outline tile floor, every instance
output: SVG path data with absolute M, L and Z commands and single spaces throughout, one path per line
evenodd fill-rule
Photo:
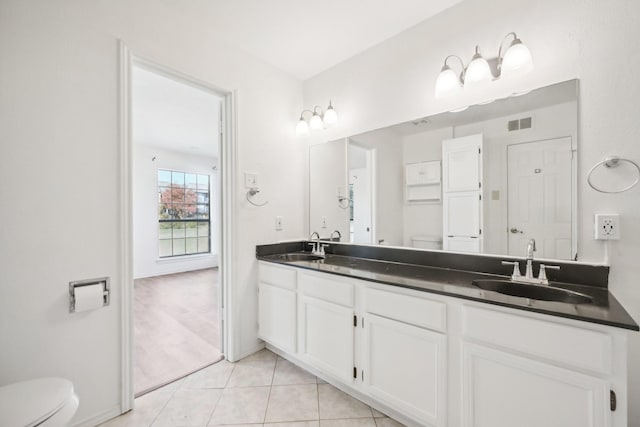
M 199 427 L 225 425 L 240 427 L 397 427 L 402 425 L 320 379 L 267 350 L 262 350 L 236 363 L 222 361 L 136 399 L 134 410 L 100 425 L 104 427 L 177 427 L 190 426 Z

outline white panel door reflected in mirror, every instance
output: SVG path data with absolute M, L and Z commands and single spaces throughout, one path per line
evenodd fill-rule
M 538 243 L 535 257 L 567 260 L 578 259 L 577 218 L 578 80 L 571 80 L 530 91 L 526 94 L 498 100 L 488 104 L 472 106 L 461 112 L 447 112 L 352 136 L 346 139 L 311 147 L 310 229 L 326 236 L 334 229 L 341 230 L 343 242 L 366 240 L 366 235 L 359 233 L 356 238 L 356 224 L 370 221 L 371 244 L 383 244 L 402 247 L 440 248 L 446 237 L 444 233 L 443 207 L 445 191 L 436 180 L 417 189 L 408 189 L 406 175 L 409 165 L 442 162 L 443 140 L 482 134 L 483 140 L 480 218 L 482 234 L 479 252 L 489 254 L 525 256 L 527 240 L 534 237 Z M 336 195 L 340 179 L 347 194 L 354 180 L 350 171 L 358 168 L 349 166 L 358 149 L 373 152 L 371 166 L 370 197 L 352 195 L 356 207 L 359 200 L 372 205 L 370 218 L 360 221 L 357 211 L 345 210 L 337 206 Z M 321 222 L 321 212 L 326 212 L 327 233 L 316 230 Z M 318 163 L 329 164 L 320 177 L 316 176 Z M 347 238 L 352 225 L 353 238 Z

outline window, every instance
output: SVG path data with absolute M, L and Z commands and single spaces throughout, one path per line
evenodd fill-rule
M 158 169 L 158 210 L 159 232 L 159 257 L 162 258 L 206 253 L 210 253 L 210 177 L 205 175 Z

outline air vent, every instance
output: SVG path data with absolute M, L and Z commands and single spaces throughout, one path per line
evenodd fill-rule
M 507 127 L 509 132 L 527 129 L 531 129 L 532 127 L 532 117 L 525 117 L 525 118 L 508 121 L 508 123 Z

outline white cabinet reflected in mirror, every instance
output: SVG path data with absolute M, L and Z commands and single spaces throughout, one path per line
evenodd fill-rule
M 524 256 L 528 240 L 534 238 L 537 244 L 536 258 L 577 260 L 577 177 L 578 81 L 572 80 L 534 90 L 526 94 L 470 107 L 464 111 L 443 113 L 310 147 L 310 232 L 318 231 L 323 238 L 338 229 L 344 242 L 492 254 Z

